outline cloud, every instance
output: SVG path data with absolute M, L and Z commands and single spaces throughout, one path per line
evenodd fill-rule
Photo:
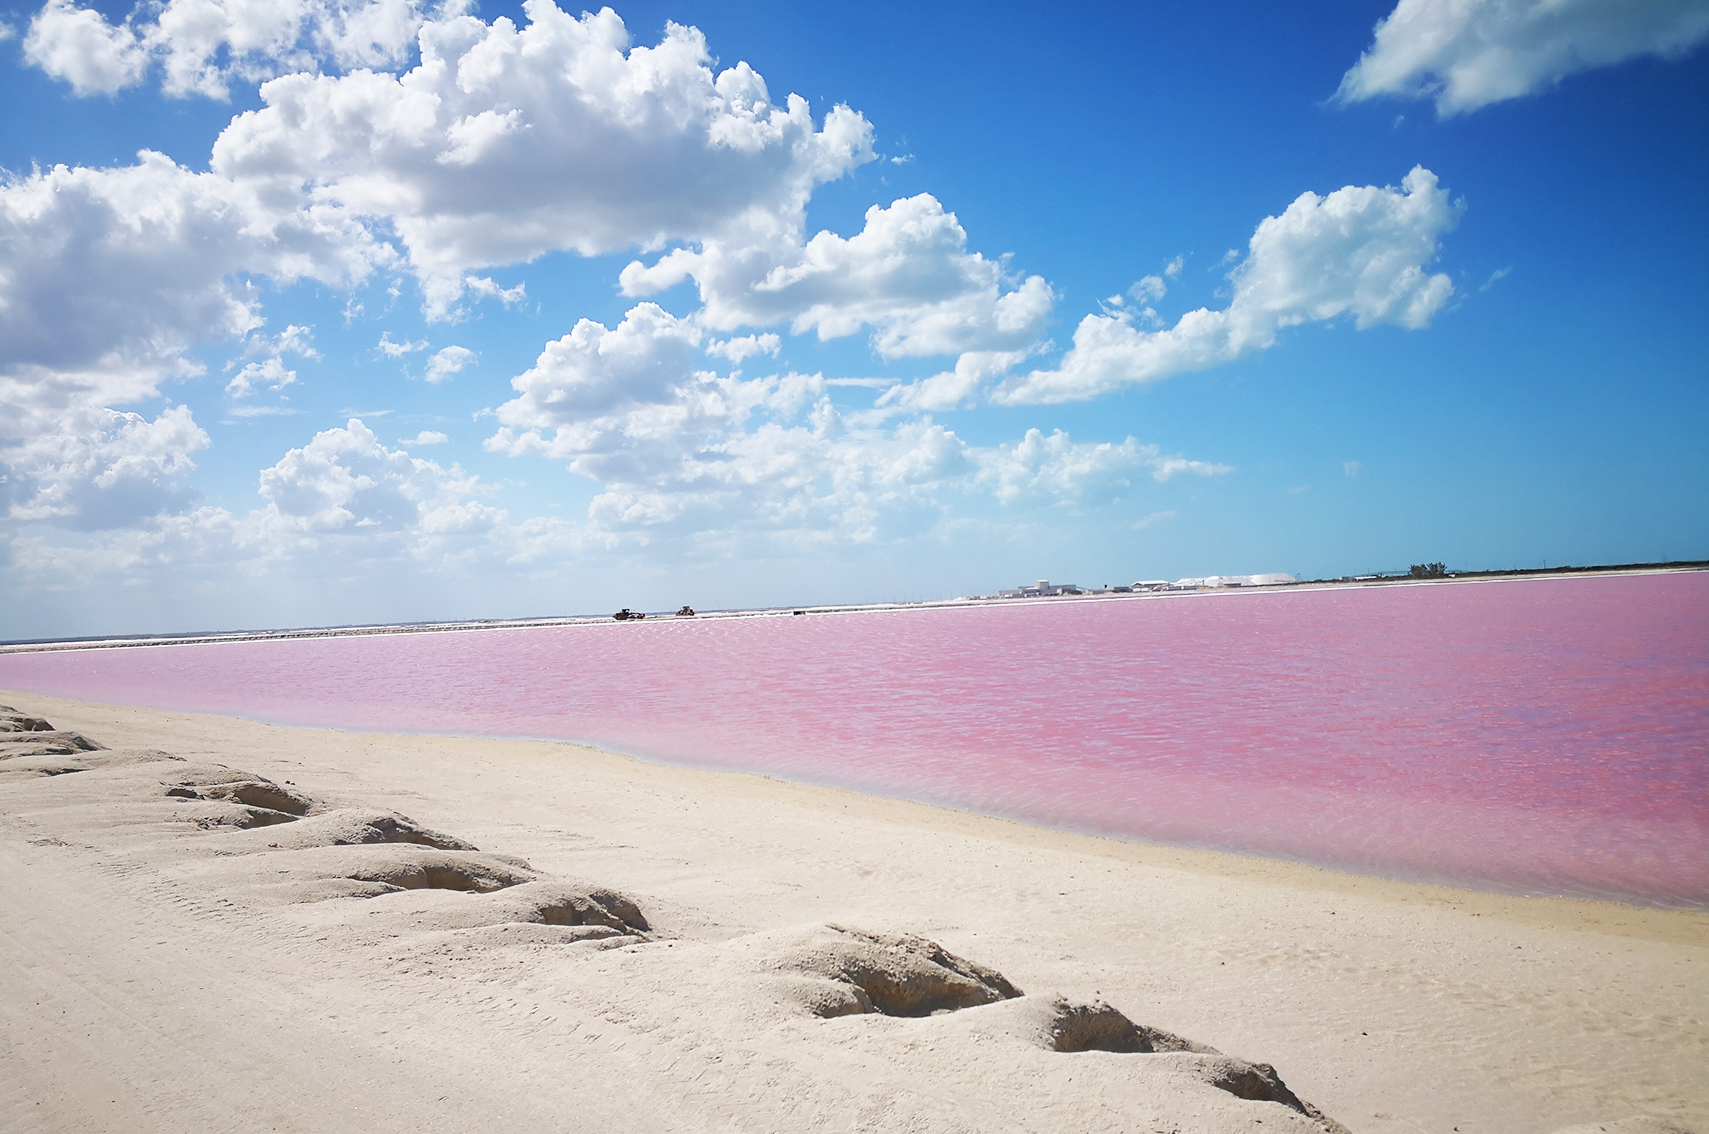
M 293 325 L 273 338 L 252 333 L 262 325 L 257 278 L 285 284 L 304 277 L 347 287 L 385 259 L 385 252 L 337 210 L 277 200 L 212 174 L 191 172 L 158 153 L 143 151 L 134 165 L 114 168 L 56 167 L 0 181 L 0 422 L 0 476 L 6 479 L 13 504 L 28 500 L 19 516 L 59 524 L 81 524 L 97 512 L 108 525 L 122 506 L 136 507 L 139 523 L 181 495 L 166 482 L 191 466 L 189 454 L 208 443 L 185 409 L 165 411 L 152 423 L 117 408 L 156 398 L 164 382 L 198 376 L 204 368 L 189 352 L 198 343 L 243 338 L 245 354 L 273 351 L 274 365 L 262 363 L 240 379 L 233 395 L 252 393 L 256 383 L 288 385 L 280 351 L 312 356 L 307 329 Z M 145 437 L 150 447 L 148 489 L 117 489 L 142 482 L 128 472 L 101 479 L 113 445 L 133 445 Z M 92 483 L 100 500 L 84 491 Z
M 991 393 L 992 401 L 1013 405 L 1083 400 L 1131 385 L 1157 381 L 1179 373 L 1205 369 L 1269 347 L 1283 328 L 1351 315 L 1358 329 L 1386 323 L 1413 329 L 1424 328 L 1454 293 L 1449 276 L 1425 271 L 1436 255 L 1440 237 L 1455 226 L 1460 211 L 1430 171 L 1416 166 L 1398 189 L 1348 186 L 1323 197 L 1305 192 L 1281 216 L 1267 218 L 1256 228 L 1245 259 L 1230 273 L 1235 292 L 1227 309 L 1189 311 L 1172 327 L 1155 331 L 1137 329 L 1127 311 L 1086 316 L 1075 331 L 1073 345 L 1055 370 L 1038 370 L 1008 380 Z
M 503 288 L 490 278 L 467 275 L 462 282 L 463 289 L 469 294 L 479 298 L 495 299 L 507 308 L 523 302 L 526 298 L 526 284 L 518 284 L 508 289 Z M 460 318 L 460 312 L 455 316 Z
M 503 522 L 506 514 L 475 499 L 483 491 L 477 478 L 397 450 L 388 450 L 360 419 L 351 419 L 345 427 L 321 431 L 305 446 L 293 449 L 259 476 L 259 492 L 268 505 L 251 517 L 251 541 L 271 541 L 301 548 L 359 536 L 366 555 L 377 554 L 389 543 L 420 552 L 433 537 L 482 535 Z
M 77 94 L 112 93 L 141 81 L 149 65 L 148 47 L 128 23 L 114 27 L 97 10 L 76 8 L 69 0 L 49 0 L 31 21 L 23 45 L 25 59 L 50 75 L 70 83 Z
M 218 94 L 229 80 L 306 66 L 262 86 L 263 109 L 238 115 L 216 141 L 208 173 L 194 173 L 154 153 L 123 169 L 56 168 L 0 186 L 0 251 L 16 269 L 0 282 L 0 395 L 33 410 L 0 425 L 0 461 L 10 438 L 46 433 L 69 406 L 92 411 L 158 395 L 161 383 L 199 374 L 196 345 L 242 338 L 244 365 L 227 382 L 232 417 L 288 412 L 256 401 L 298 380 L 287 356 L 314 357 L 306 327 L 263 336 L 259 283 L 307 279 L 349 288 L 380 267 L 408 266 L 419 277 L 429 318 L 457 319 L 467 298 L 522 303 L 526 285 L 501 286 L 482 271 L 565 250 L 586 254 L 679 244 L 653 276 L 698 255 L 697 280 L 717 300 L 690 320 L 654 327 L 648 351 L 686 350 L 695 359 L 669 358 L 667 388 L 648 387 L 645 373 L 605 381 L 627 364 L 613 354 L 574 361 L 574 332 L 558 345 L 561 366 L 582 369 L 535 409 L 546 419 L 587 397 L 626 397 L 623 429 L 638 437 L 645 411 L 716 423 L 799 403 L 809 379 L 776 375 L 759 385 L 716 376 L 707 364 L 779 353 L 775 332 L 703 339 L 757 320 L 832 339 L 868 327 L 885 355 L 965 354 L 957 370 L 988 373 L 993 358 L 1033 347 L 1054 297 L 1041 277 L 1008 278 L 1002 263 L 968 251 L 958 220 L 927 195 L 872 209 L 856 236 L 805 235 L 805 207 L 815 187 L 873 159 L 871 125 L 840 105 L 816 120 L 800 97 L 773 103 L 762 78 L 744 63 L 717 72 L 699 31 L 671 24 L 656 47 L 633 46 L 623 22 L 608 10 L 574 19 L 547 0 L 528 0 L 526 25 L 447 14 L 423 21 L 416 6 L 325 8 L 290 0 L 253 10 L 221 0 L 171 0 L 120 23 L 55 0 L 37 15 L 32 59 L 87 91 L 117 91 L 159 63 L 168 92 Z M 328 46 L 330 21 L 380 17 L 420 30 L 420 64 L 396 76 L 365 68 L 379 58 Z M 428 381 L 441 381 L 475 360 L 465 347 L 446 347 L 425 368 Z M 505 423 L 520 439 L 596 427 L 552 420 L 548 425 Z M 616 351 L 650 315 L 640 307 L 601 343 Z M 400 358 L 427 346 L 381 335 L 376 350 Z M 312 72 L 326 62 L 355 68 L 343 76 Z M 677 381 L 705 371 L 706 389 Z M 938 403 L 917 393 L 914 409 Z
M 391 68 L 405 62 L 425 17 L 423 6 L 413 0 L 371 0 L 347 4 L 316 0 L 275 0 L 263 4 L 234 0 L 168 0 L 162 5 L 141 5 L 120 24 L 112 24 L 97 9 L 76 7 L 71 0 L 49 0 L 31 21 L 24 43 L 25 59 L 51 76 L 69 82 L 77 95 L 112 94 L 143 82 L 157 63 L 162 70 L 162 90 L 174 97 L 195 95 L 224 100 L 234 79 L 250 83 L 293 71 L 318 71 L 324 65 L 346 70 Z M 452 3 L 449 14 L 459 14 L 462 6 Z
M 1486 292 L 1496 283 L 1510 274 L 1513 269 L 1511 265 L 1494 270 L 1479 290 Z
M 6 504 L 6 519 L 15 522 L 50 521 L 59 526 L 86 531 L 118 527 L 186 505 L 194 496 L 182 483 L 183 475 L 195 467 L 189 455 L 208 446 L 210 440 L 184 405 L 168 408 L 151 421 L 141 415 L 85 405 L 73 406 L 47 430 L 14 440 L 5 451 L 6 476 L 0 477 L 0 500 Z
M 287 369 L 283 360 L 284 354 L 293 354 L 306 359 L 319 360 L 322 355 L 311 346 L 312 332 L 309 327 L 292 324 L 272 338 L 252 333 L 244 343 L 244 356 L 269 355 L 261 361 L 248 363 L 228 381 L 225 390 L 227 396 L 235 401 L 251 397 L 261 386 L 276 393 L 297 382 L 297 371 Z M 248 417 L 297 412 L 282 407 L 249 405 L 231 408 L 228 412 L 238 417 Z M 236 360 L 227 364 L 228 371 Z
M 54 372 L 122 401 L 146 393 L 164 376 L 196 372 L 182 354 L 194 343 L 242 336 L 261 325 L 257 292 L 242 275 L 266 276 L 284 284 L 305 276 L 338 286 L 363 278 L 382 253 L 364 232 L 333 211 L 281 206 L 221 177 L 190 172 L 159 153 L 142 151 L 136 165 L 115 168 L 57 167 L 0 183 L 0 306 L 0 372 L 15 377 Z
M 593 254 L 712 238 L 737 225 L 796 229 L 813 188 L 872 159 L 871 127 L 858 113 L 838 105 L 817 126 L 805 100 L 792 94 L 781 105 L 771 102 L 763 79 L 743 62 L 717 73 L 700 31 L 671 23 L 656 47 L 632 46 L 627 28 L 611 9 L 572 18 L 548 0 L 526 0 L 527 24 L 462 17 L 428 21 L 420 27 L 420 65 L 397 76 L 361 70 L 340 76 L 304 73 L 276 78 L 260 88 L 265 107 L 236 117 L 215 145 L 211 167 L 229 178 L 270 183 L 387 223 L 395 231 L 424 290 L 429 317 L 452 319 L 466 290 L 517 296 L 470 274 L 486 267 L 527 262 L 554 250 Z
M 633 296 L 654 294 L 692 277 L 699 287 L 704 325 L 721 330 L 788 323 L 793 334 L 813 332 L 822 340 L 844 337 L 871 326 L 875 350 L 886 357 L 950 354 L 971 350 L 1011 349 L 1030 344 L 1043 329 L 1055 296 L 1041 276 L 1009 282 L 1000 263 L 966 251 L 966 233 L 956 218 L 928 193 L 868 209 L 862 231 L 847 239 L 825 230 L 804 241 L 800 229 L 745 231 L 703 242 L 700 250 L 676 249 L 649 266 L 634 261 L 619 275 L 623 292 Z
M 1158 275 L 1149 275 L 1143 277 L 1130 288 L 1128 294 L 1137 301 L 1143 303 L 1154 302 L 1163 298 L 1167 292 L 1167 285 L 1162 277 Z
M 782 341 L 777 334 L 766 333 L 757 336 L 751 335 L 710 342 L 704 349 L 708 355 L 725 358 L 739 365 L 745 358 L 764 354 L 774 356 L 778 355 Z
M 235 400 L 252 396 L 259 385 L 276 392 L 297 382 L 296 371 L 285 369 L 282 359 L 276 356 L 259 363 L 248 363 L 228 382 L 224 392 Z
M 1342 102 L 1356 102 L 1382 96 L 1434 99 L 1439 117 L 1448 117 L 1550 88 L 1571 74 L 1644 56 L 1679 58 L 1709 36 L 1709 7 L 1697 0 L 1400 0 L 1395 9 L 1376 25 L 1373 43 L 1343 78 L 1336 96 Z
M 693 319 L 679 319 L 651 302 L 635 306 L 614 329 L 590 319 L 581 319 L 570 333 L 547 345 L 532 368 L 511 382 L 521 396 L 499 407 L 497 415 L 502 426 L 535 431 L 550 427 L 559 431 L 586 429 L 588 424 L 630 407 L 672 403 L 683 384 L 702 377 L 696 362 L 702 333 Z M 571 443 L 579 452 L 580 442 Z
M 932 412 L 946 411 L 975 401 L 980 391 L 989 380 L 1006 374 L 1025 359 L 1030 351 L 970 351 L 959 355 L 953 369 L 912 383 L 894 385 L 875 402 L 878 407 L 894 406 L 900 408 Z
M 312 327 L 292 324 L 271 338 L 261 335 L 251 335 L 244 345 L 244 355 L 272 354 L 276 355 L 293 354 L 307 359 L 318 360 L 323 356 L 312 346 Z
M 1161 484 L 1179 475 L 1216 476 L 1233 471 L 1229 466 L 1163 455 L 1155 445 L 1143 445 L 1131 437 L 1118 445 L 1109 443 L 1079 444 L 1059 429 L 1046 436 L 1037 428 L 1028 430 L 1020 442 L 983 451 L 978 456 L 983 478 L 992 484 L 996 498 L 1004 504 L 1031 502 L 1073 503 L 1089 496 L 1106 495 L 1131 488 L 1135 477 L 1145 476 Z
M 429 360 L 424 379 L 431 384 L 437 384 L 448 380 L 453 376 L 475 362 L 478 356 L 473 350 L 457 345 L 452 345 L 441 349 Z
M 815 117 L 797 95 L 773 103 L 763 79 L 744 63 L 718 71 L 699 31 L 670 24 L 656 46 L 636 46 L 611 10 L 571 17 L 548 0 L 527 0 L 522 27 L 389 0 L 339 7 L 303 0 L 166 0 L 117 23 L 70 0 L 49 0 L 30 27 L 29 59 L 84 93 L 113 93 L 158 75 L 167 94 L 221 97 L 233 82 L 262 79 L 261 108 L 234 117 L 201 174 L 148 151 L 126 168 L 52 168 L 0 183 L 0 498 L 13 522 L 59 529 L 11 537 L 32 564 L 63 564 L 74 547 L 91 563 L 254 565 L 292 559 L 309 572 L 390 556 L 485 555 L 525 562 L 579 548 L 679 539 L 696 546 L 752 536 L 803 543 L 888 540 L 944 522 L 959 507 L 1076 508 L 1180 476 L 1215 476 L 1227 467 L 1165 454 L 1138 441 L 1086 442 L 1033 430 L 1010 444 L 974 445 L 925 415 L 967 403 L 1038 353 L 1057 296 L 1045 280 L 973 251 L 956 215 L 925 193 L 871 208 L 855 233 L 808 232 L 805 209 L 816 187 L 874 159 L 871 125 L 846 106 Z M 692 281 L 703 306 L 685 318 L 640 301 L 613 327 L 582 319 L 515 379 L 487 449 L 557 461 L 600 485 L 584 523 L 539 518 L 512 525 L 477 477 L 390 449 L 354 414 L 259 471 L 262 506 L 242 515 L 202 506 L 187 480 L 209 439 L 184 406 L 125 410 L 203 372 L 196 348 L 233 341 L 222 404 L 232 419 L 293 413 L 275 397 L 299 382 L 297 358 L 319 359 L 306 325 L 264 333 L 263 290 L 305 280 L 349 290 L 381 268 L 414 273 L 430 320 L 456 320 L 473 301 L 527 302 L 526 284 L 492 272 L 559 251 L 593 255 L 628 249 L 641 256 L 620 275 L 622 290 L 638 297 Z M 889 382 L 784 372 L 748 377 L 738 367 L 781 354 L 783 329 L 828 340 L 865 333 L 884 358 L 953 356 L 939 374 L 886 391 L 874 411 L 845 413 L 830 400 L 834 384 Z M 425 380 L 437 383 L 478 362 L 473 350 L 449 345 L 425 359 Z M 392 341 L 386 332 L 374 350 L 392 359 L 430 350 L 427 340 Z M 1139 286 L 1159 298 L 1180 270 L 1179 258 Z M 394 74 L 376 68 L 402 64 L 417 29 L 420 63 Z M 444 444 L 446 435 L 426 429 L 398 446 Z M 112 531 L 105 545 L 72 532 Z
M 1139 531 L 1174 518 L 1178 513 L 1174 510 L 1163 510 L 1148 514 L 1140 519 L 1132 522 L 1128 526 L 1130 530 Z
M 277 393 L 298 382 L 297 372 L 286 367 L 282 356 L 290 354 L 317 361 L 322 355 L 311 346 L 312 333 L 309 327 L 291 324 L 274 337 L 252 334 L 244 342 L 243 356 L 268 355 L 262 361 L 247 363 L 226 383 L 225 394 L 235 403 L 242 402 L 263 388 Z M 301 412 L 282 405 L 234 404 L 227 408 L 227 415 L 237 418 L 289 415 Z M 237 363 L 233 360 L 226 367 L 228 371 Z
M 1128 490 L 1141 481 L 1161 483 L 1179 475 L 1217 475 L 1227 467 L 1166 455 L 1131 438 L 1119 444 L 1075 442 L 1065 433 L 1030 432 L 1015 445 L 973 446 L 929 418 L 913 416 L 892 426 L 849 420 L 826 397 L 828 383 L 819 375 L 784 374 L 748 379 L 721 375 L 703 365 L 702 332 L 694 322 L 643 302 L 613 329 L 584 319 L 571 334 L 546 346 L 535 366 L 512 381 L 519 396 L 496 409 L 500 429 L 485 444 L 491 452 L 556 459 L 602 485 L 588 513 L 593 531 L 640 538 L 726 541 L 755 535 L 806 543 L 883 541 L 942 522 L 960 501 L 987 499 L 1006 507 L 1072 507 Z
M 394 342 L 389 339 L 389 332 L 383 332 L 376 347 L 379 352 L 391 358 L 399 358 L 411 353 L 426 349 L 429 344 L 426 340 L 407 341 L 402 343 Z
M 1345 476 L 1349 478 L 1357 478 L 1361 470 L 1361 464 L 1357 461 L 1348 461 L 1343 463 L 1343 471 Z
M 193 173 L 158 153 L 142 151 L 136 165 L 115 168 L 57 167 L 0 182 L 0 281 L 0 368 L 13 375 L 40 370 L 84 374 L 88 383 L 133 396 L 165 376 L 195 372 L 182 353 L 193 343 L 243 336 L 261 325 L 257 292 L 245 276 L 263 276 L 283 285 L 305 277 L 335 286 L 351 286 L 387 257 L 384 249 L 337 210 L 278 201 L 216 175 Z

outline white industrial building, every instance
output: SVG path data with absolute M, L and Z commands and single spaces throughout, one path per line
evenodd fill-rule
M 1071 583 L 1052 583 L 1048 580 L 1041 579 L 1029 584 L 1023 584 L 1019 587 L 998 592 L 998 598 L 1043 597 L 1062 595 L 1074 595 L 1082 593 L 1079 587 Z
M 1211 588 L 1248 587 L 1283 585 L 1297 583 L 1296 577 L 1283 573 L 1264 573 L 1251 575 L 1215 575 L 1198 578 L 1183 578 L 1169 585 L 1170 590 L 1191 590 Z
M 997 598 L 1029 598 L 1068 595 L 1176 591 L 1288 585 L 1299 581 L 1286 573 L 1261 573 L 1250 575 L 1217 575 L 1179 579 L 1172 583 L 1166 580 L 1139 580 L 1127 586 L 1106 587 L 1088 591 L 1072 583 L 1054 583 L 1043 579 L 998 592 Z

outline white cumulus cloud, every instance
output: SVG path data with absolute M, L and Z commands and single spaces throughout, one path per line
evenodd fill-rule
M 877 399 L 877 407 L 894 406 L 900 408 L 934 412 L 948 410 L 977 400 L 977 396 L 990 380 L 1006 374 L 1026 358 L 1030 351 L 969 351 L 960 355 L 952 369 L 915 382 L 893 386 Z
M 97 10 L 75 7 L 71 0 L 49 0 L 31 22 L 23 44 L 25 59 L 50 75 L 69 83 L 77 94 L 112 93 L 141 81 L 149 67 L 149 50 L 128 22 L 115 27 Z
M 1356 322 L 1422 325 L 1449 295 L 1446 277 L 1423 274 L 1454 212 L 1428 172 L 1415 171 L 1404 187 L 1308 195 L 1258 229 L 1226 312 L 1199 312 L 1204 344 L 1168 347 L 1148 310 L 1087 317 L 1060 368 L 1000 383 L 1038 353 L 1057 295 L 1044 279 L 972 250 L 958 218 L 929 193 L 873 206 L 852 236 L 806 229 L 814 189 L 874 159 L 871 125 L 846 106 L 816 117 L 797 95 L 776 101 L 747 64 L 718 69 L 699 31 L 671 24 L 656 45 L 638 47 L 610 9 L 573 17 L 548 0 L 526 0 L 527 21 L 482 20 L 407 0 L 162 0 L 118 22 L 68 0 L 47 0 L 25 36 L 28 59 L 83 93 L 113 93 L 158 75 L 167 94 L 222 97 L 234 82 L 263 80 L 260 109 L 233 118 L 201 174 L 152 152 L 125 168 L 55 168 L 0 180 L 0 500 L 12 522 L 62 529 L 10 536 L 15 562 L 160 567 L 194 558 L 227 566 L 295 555 L 322 565 L 473 549 L 518 560 L 669 537 L 707 543 L 753 533 L 796 542 L 885 540 L 945 521 L 959 500 L 1007 508 L 1076 507 L 1182 476 L 1228 471 L 1135 441 L 1085 442 L 1032 429 L 1012 444 L 974 445 L 925 415 L 970 403 L 989 390 L 1012 402 L 1077 398 L 1269 345 L 1280 327 L 1351 312 Z M 620 274 L 621 290 L 637 298 L 692 281 L 702 305 L 684 318 L 642 301 L 612 328 L 586 318 L 545 347 L 496 414 L 489 451 L 556 460 L 601 486 L 584 524 L 538 518 L 511 525 L 477 478 L 404 451 L 449 441 L 431 429 L 388 446 L 358 418 L 318 434 L 259 473 L 262 506 L 244 516 L 200 505 L 187 480 L 208 438 L 184 406 L 127 410 L 202 372 L 196 348 L 233 341 L 222 411 L 236 417 L 283 413 L 303 359 L 319 359 L 306 325 L 264 334 L 263 289 L 306 279 L 348 290 L 382 267 L 416 275 L 430 320 L 457 320 L 471 302 L 526 303 L 526 285 L 496 271 L 560 251 L 591 255 L 626 250 L 640 257 Z M 837 381 L 787 371 L 747 378 L 739 367 L 783 352 L 771 328 L 828 340 L 865 333 L 883 358 L 947 356 L 942 373 L 886 391 L 874 412 L 844 414 L 830 398 Z M 455 344 L 424 356 L 424 379 L 442 383 L 479 360 Z M 1129 293 L 1142 304 L 1164 296 L 1180 259 Z M 384 335 L 374 351 L 397 360 L 432 348 Z M 106 543 L 64 532 L 114 531 Z M 1148 352 L 1163 359 L 1135 377 Z
M 1051 403 L 1091 398 L 1126 386 L 1156 381 L 1179 373 L 1205 369 L 1272 346 L 1282 328 L 1351 315 L 1358 329 L 1387 323 L 1415 330 L 1426 325 L 1454 293 L 1448 276 L 1426 270 L 1436 257 L 1439 239 L 1457 223 L 1459 210 L 1431 172 L 1418 166 L 1407 175 L 1400 188 L 1352 185 L 1323 196 L 1305 192 L 1280 217 L 1268 217 L 1255 229 L 1246 257 L 1230 274 L 1235 289 L 1229 306 L 1221 310 L 1196 309 L 1182 316 L 1173 327 L 1153 331 L 1137 328 L 1127 311 L 1086 316 L 1075 331 L 1072 347 L 1055 368 L 1013 377 L 993 391 L 991 400 L 1004 404 Z
M 1376 25 L 1373 43 L 1343 78 L 1336 97 L 1349 103 L 1384 96 L 1434 99 L 1439 116 L 1447 117 L 1549 88 L 1571 74 L 1649 55 L 1676 59 L 1709 37 L 1709 4 L 1699 0 L 1400 0 L 1395 9 Z
M 77 95 L 111 94 L 143 82 L 157 63 L 168 95 L 227 99 L 232 81 L 254 82 L 293 71 L 316 71 L 323 65 L 345 69 L 393 67 L 406 61 L 427 13 L 417 0 L 357 0 L 352 4 L 315 0 L 167 0 L 162 4 L 143 4 L 117 25 L 96 9 L 77 7 L 72 0 L 49 0 L 31 20 L 24 44 L 25 58 L 51 76 L 69 83 Z M 459 14 L 463 5 L 452 2 L 448 14 Z
M 885 540 L 944 521 L 959 501 L 987 498 L 1009 507 L 1072 506 L 1122 493 L 1141 479 L 1159 483 L 1181 474 L 1215 475 L 1227 468 L 1164 454 L 1131 438 L 1119 444 L 1075 442 L 1067 434 L 1032 431 L 1015 445 L 975 446 L 926 417 L 912 416 L 893 425 L 850 423 L 830 401 L 823 377 L 790 373 L 749 379 L 721 375 L 706 367 L 697 323 L 643 302 L 613 329 L 584 319 L 571 334 L 546 346 L 535 366 L 512 381 L 519 396 L 495 411 L 501 426 L 485 445 L 493 452 L 553 459 L 602 484 L 588 517 L 594 531 L 659 538 L 723 541 L 756 534 L 803 543 Z
M 246 351 L 307 353 L 307 328 L 292 326 L 273 338 L 251 334 L 263 324 L 254 277 L 286 283 L 305 277 L 344 287 L 363 277 L 385 252 L 336 210 L 276 200 L 213 174 L 191 172 L 158 153 L 143 151 L 134 165 L 114 168 L 58 167 L 0 180 L 0 474 L 44 500 L 78 500 L 85 468 L 96 468 L 110 447 L 100 437 L 150 438 L 150 445 L 181 445 L 175 456 L 160 450 L 150 461 L 152 484 L 190 467 L 188 454 L 208 442 L 181 406 L 144 428 L 140 417 L 116 409 L 158 396 L 161 383 L 202 373 L 202 364 L 187 353 L 197 344 L 243 337 Z M 126 499 L 148 516 L 164 496 L 150 492 L 104 494 L 98 510 L 107 518 Z M 256 383 L 288 385 L 285 369 L 262 364 L 242 378 L 233 395 L 251 393 Z M 54 506 L 28 506 L 27 517 L 81 524 L 82 506 Z M 39 453 L 56 449 L 93 456 L 43 462 Z M 63 491 L 47 482 L 65 476 Z
M 996 498 L 1004 504 L 1027 502 L 1073 503 L 1089 496 L 1105 496 L 1130 489 L 1138 476 L 1161 484 L 1179 475 L 1214 476 L 1233 471 L 1230 466 L 1165 455 L 1154 445 L 1142 444 L 1130 436 L 1120 444 L 1075 442 L 1060 429 L 1047 436 L 1034 427 L 1018 443 L 1001 445 L 976 454 L 984 478 L 991 483 Z
M 55 416 L 51 428 L 22 436 L 11 434 L 3 451 L 5 475 L 0 477 L 0 501 L 6 505 L 6 518 L 14 522 L 49 521 L 73 529 L 96 530 L 120 527 L 186 506 L 195 496 L 183 486 L 183 476 L 195 466 L 189 455 L 208 446 L 209 439 L 185 406 L 173 406 L 150 420 L 141 415 L 80 403 Z
M 311 546 L 329 538 L 358 535 L 376 551 L 387 536 L 409 543 L 433 536 L 483 534 L 504 521 L 506 513 L 481 502 L 479 481 L 453 466 L 449 469 L 399 450 L 389 450 L 360 419 L 351 419 L 345 427 L 321 431 L 304 447 L 293 449 L 260 475 L 260 492 L 268 504 L 251 519 L 268 539 L 306 541 Z
M 526 262 L 556 250 L 586 254 L 706 239 L 739 222 L 799 227 L 812 188 L 872 159 L 871 127 L 859 114 L 839 105 L 817 125 L 804 98 L 772 103 L 763 79 L 744 63 L 715 73 L 701 32 L 672 23 L 657 46 L 634 46 L 621 19 L 609 9 L 575 18 L 546 0 L 526 0 L 527 25 L 462 17 L 430 21 L 420 28 L 420 65 L 396 76 L 363 70 L 340 76 L 303 73 L 277 78 L 260 88 L 265 108 L 238 116 L 216 142 L 211 166 L 226 176 L 303 190 L 365 217 L 382 218 L 399 237 L 424 288 L 430 317 L 454 318 L 465 290 L 521 298 L 471 274 L 485 267 Z
M 450 345 L 438 351 L 429 361 L 426 369 L 425 380 L 432 385 L 446 381 L 475 362 L 477 355 L 473 350 L 457 345 Z
M 710 355 L 726 358 L 733 363 L 739 364 L 747 357 L 762 355 L 777 356 L 781 346 L 781 339 L 777 334 L 767 333 L 758 335 L 747 335 L 708 343 L 704 349 Z
M 110 168 L 56 167 L 0 182 L 0 372 L 16 375 L 48 371 L 77 376 L 117 397 L 147 391 L 160 377 L 194 368 L 181 357 L 190 344 L 242 336 L 262 324 L 257 295 L 244 276 L 265 276 L 282 284 L 306 277 L 345 287 L 363 278 L 385 252 L 338 210 L 275 201 L 253 187 L 180 167 L 163 155 L 144 150 L 134 166 Z
M 885 357 L 928 355 L 1011 348 L 1030 343 L 1042 330 L 1052 308 L 1054 293 L 1041 276 L 1006 281 L 1002 264 L 966 250 L 966 233 L 956 218 L 928 193 L 868 209 L 862 231 L 848 239 L 825 230 L 804 241 L 800 229 L 739 230 L 704 242 L 699 250 L 676 249 L 649 267 L 636 260 L 619 277 L 625 295 L 647 295 L 694 277 L 704 304 L 702 322 L 715 329 L 787 323 L 795 334 L 814 332 L 822 340 L 846 336 L 871 326 L 874 346 Z

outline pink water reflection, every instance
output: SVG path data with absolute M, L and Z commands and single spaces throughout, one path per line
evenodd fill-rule
M 341 728 L 577 739 L 673 762 L 748 769 L 905 796 L 1081 830 L 1269 854 L 1387 874 L 1527 891 L 1608 896 L 1667 905 L 1709 903 L 1709 573 L 992 605 L 981 607 L 159 647 L 0 656 L 0 688 Z

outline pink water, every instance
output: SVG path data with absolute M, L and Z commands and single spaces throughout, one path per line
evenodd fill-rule
M 1528 892 L 1602 896 L 1663 905 L 1709 905 L 1709 572 L 997 605 L 935 609 L 109 649 L 0 656 L 0 688 L 339 728 L 582 740 L 668 762 L 752 770 L 936 802 L 1076 830 L 1265 854 L 1383 874 Z

